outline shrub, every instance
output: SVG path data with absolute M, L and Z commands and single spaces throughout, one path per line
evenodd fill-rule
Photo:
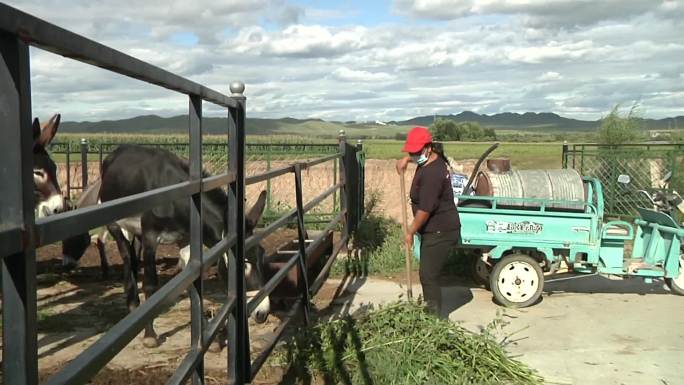
M 641 128 L 641 120 L 638 115 L 638 105 L 634 104 L 627 114 L 623 116 L 620 112 L 620 106 L 616 105 L 609 114 L 601 119 L 601 123 L 598 131 L 600 143 L 604 144 L 613 145 L 633 142 L 638 139 Z

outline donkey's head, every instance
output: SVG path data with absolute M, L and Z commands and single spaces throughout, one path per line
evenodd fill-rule
M 264 266 L 265 260 L 265 249 L 259 244 L 250 249 L 246 250 L 245 263 L 245 281 L 248 298 L 254 296 L 265 284 Z M 263 214 L 266 205 L 267 193 L 264 189 L 260 194 L 257 200 L 245 217 L 245 229 L 246 237 L 252 236 L 255 229 Z M 270 312 L 270 301 L 267 295 L 262 302 L 257 307 L 252 314 L 253 318 L 257 323 L 261 323 L 265 322 Z
M 46 149 L 56 134 L 61 118 L 59 114 L 55 114 L 46 124 L 40 125 L 38 118 L 34 119 L 32 127 L 33 131 L 33 142 L 34 140 L 33 153 L 34 158 L 33 165 L 35 204 L 39 217 L 44 217 L 64 210 L 64 199 L 57 178 L 57 168 L 55 163 L 50 157 Z

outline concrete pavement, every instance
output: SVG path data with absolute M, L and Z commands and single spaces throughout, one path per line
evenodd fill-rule
M 541 302 L 531 307 L 518 310 L 504 309 L 493 303 L 491 293 L 487 290 L 447 281 L 443 283 L 444 310 L 448 311 L 450 319 L 473 331 L 479 331 L 499 314 L 509 323 L 503 334 L 519 331 L 511 338 L 517 341 L 506 348 L 514 355 L 540 372 L 549 384 L 608 385 L 684 385 L 684 297 L 672 295 L 659 282 L 648 285 L 637 279 L 622 280 L 610 279 L 598 276 L 589 276 L 575 280 L 547 283 Z M 368 304 L 380 304 L 396 301 L 406 291 L 398 283 L 375 278 L 362 278 L 347 283 L 346 290 L 335 302 L 340 313 L 352 312 L 360 306 Z M 420 285 L 414 285 L 414 295 L 420 294 Z

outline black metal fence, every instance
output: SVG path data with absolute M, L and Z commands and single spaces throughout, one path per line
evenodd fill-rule
M 0 222 L 0 261 L 2 269 L 3 331 L 3 379 L 6 384 L 33 385 L 38 383 L 36 289 L 36 248 L 145 211 L 152 207 L 179 199 L 190 199 L 191 259 L 186 268 L 163 286 L 139 307 L 117 323 L 93 344 L 47 380 L 48 385 L 86 383 L 137 335 L 147 323 L 171 305 L 186 290 L 190 298 L 191 328 L 190 350 L 167 383 L 182 384 L 191 379 L 193 384 L 204 384 L 204 354 L 220 329 L 227 325 L 229 346 L 227 368 L 229 384 L 249 383 L 259 370 L 290 322 L 300 313 L 308 320 L 309 299 L 322 285 L 336 256 L 347 244 L 351 229 L 355 228 L 363 197 L 363 170 L 359 171 L 360 148 L 349 145 L 341 136 L 338 152 L 321 158 L 281 167 L 262 174 L 245 177 L 245 108 L 244 85 L 237 83 L 231 84 L 232 96 L 227 96 L 43 21 L 0 3 L 0 127 L 3 139 L 0 145 Z M 29 45 L 33 46 L 188 95 L 189 107 L 189 150 L 190 180 L 181 183 L 94 206 L 35 220 L 32 167 L 31 99 Z M 304 282 L 301 298 L 291 309 L 273 335 L 270 344 L 252 362 L 247 316 L 284 278 L 291 268 L 297 268 L 302 277 L 307 278 L 305 260 L 308 252 L 319 246 L 324 236 L 342 224 L 342 234 L 325 266 L 313 282 Z M 245 294 L 244 269 L 245 251 L 279 228 L 293 221 L 297 223 L 300 250 L 248 303 Z M 248 239 L 245 239 L 244 203 L 246 185 L 261 182 L 284 174 L 293 174 L 297 205 L 294 209 Z M 228 172 L 202 179 L 202 100 L 227 108 L 228 114 Z M 228 205 L 228 226 L 225 239 L 204 252 L 201 241 L 202 222 L 201 193 L 227 185 Z M 210 320 L 203 312 L 203 272 L 225 253 L 229 254 L 229 281 L 222 306 Z M 336 191 L 340 191 L 340 211 L 327 225 L 321 236 L 308 245 L 304 242 L 304 214 Z M 326 162 L 339 163 L 339 181 L 318 197 L 305 204 L 302 198 L 302 171 Z
M 78 141 L 69 141 L 57 140 L 50 145 L 50 152 L 60 166 L 60 181 L 65 197 L 74 200 L 83 192 L 88 185 L 98 179 L 103 159 L 122 144 L 133 144 L 165 149 L 187 159 L 189 155 L 189 142 L 166 142 L 162 136 L 159 141 L 152 139 L 145 142 L 103 142 L 82 138 Z M 338 144 L 320 143 L 247 143 L 245 150 L 245 172 L 247 176 L 259 174 L 289 163 L 314 159 L 339 152 Z M 219 173 L 225 169 L 229 151 L 227 143 L 203 142 L 202 147 L 203 168 L 210 173 Z M 284 212 L 275 202 L 283 198 L 283 195 L 291 195 L 291 191 L 279 191 L 273 187 L 270 179 L 265 182 L 267 197 L 264 219 L 267 223 L 280 216 Z M 309 215 L 305 218 L 308 223 L 321 223 L 330 218 L 333 213 L 339 211 L 339 194 L 335 192 L 332 198 L 332 203 L 327 206 L 328 211 Z M 338 180 L 338 164 L 333 162 L 330 176 L 332 181 Z M 309 186 L 320 191 L 324 186 Z M 363 165 L 365 158 L 357 160 Z M 362 148 L 361 141 L 356 146 Z M 339 133 L 344 137 L 344 132 Z
M 630 218 L 637 215 L 636 207 L 647 207 L 651 204 L 641 195 L 632 193 L 641 189 L 649 191 L 659 190 L 671 190 L 684 191 L 684 172 L 682 168 L 684 160 L 684 144 L 633 144 L 611 145 L 587 144 L 565 144 L 563 148 L 563 167 L 577 169 L 582 175 L 599 178 L 604 188 L 604 195 L 606 216 Z M 629 189 L 620 185 L 617 180 L 620 174 L 629 175 L 631 180 Z M 668 185 L 663 189 L 663 179 L 671 171 L 671 179 Z

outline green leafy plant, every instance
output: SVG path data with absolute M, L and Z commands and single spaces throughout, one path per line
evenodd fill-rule
M 601 120 L 601 124 L 598 130 L 599 138 L 600 143 L 611 145 L 630 143 L 637 140 L 641 131 L 642 121 L 639 116 L 638 111 L 638 104 L 635 103 L 625 115 L 621 113 L 619 104 L 614 107 L 608 115 L 604 116 Z
M 500 315 L 478 333 L 473 333 L 450 321 L 439 319 L 426 312 L 421 304 L 413 302 L 398 302 L 377 310 L 365 309 L 356 317 L 348 316 L 339 320 L 320 322 L 312 327 L 299 329 L 292 339 L 277 353 L 272 362 L 278 365 L 288 366 L 293 377 L 305 383 L 312 383 L 312 379 L 322 379 L 325 384 L 372 384 L 421 385 L 495 384 L 528 385 L 540 384 L 544 381 L 536 372 L 510 357 L 505 350 L 505 346 L 514 334 L 509 334 L 501 340 L 496 340 L 507 324 Z

